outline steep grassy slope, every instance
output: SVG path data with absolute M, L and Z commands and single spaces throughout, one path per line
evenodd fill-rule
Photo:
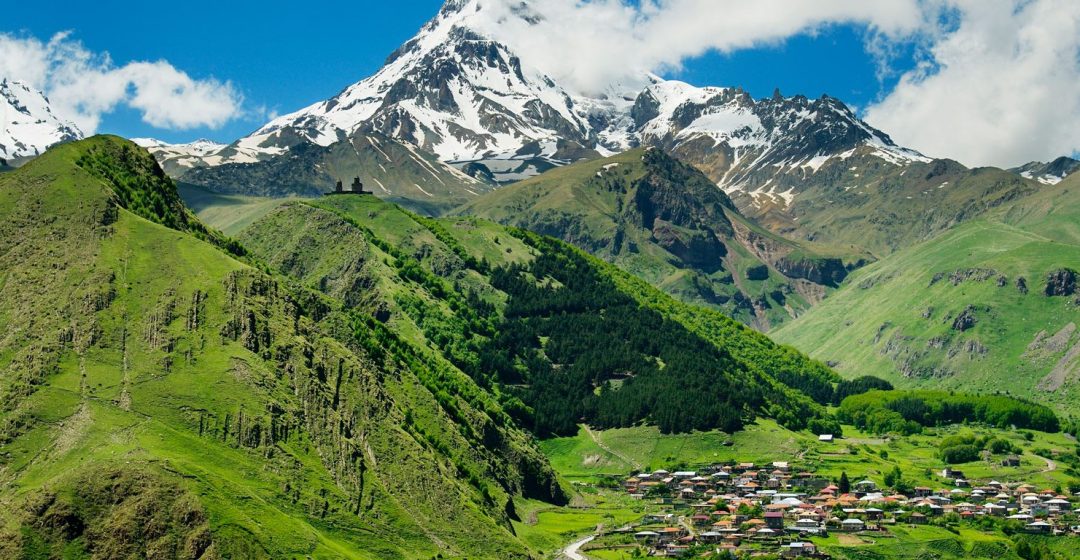
M 606 159 L 579 163 L 494 191 L 454 211 L 457 215 L 475 215 L 562 239 L 625 269 L 682 300 L 721 309 L 732 316 L 763 329 L 796 316 L 823 297 L 827 288 L 840 282 L 854 263 L 827 257 L 764 230 L 740 215 L 726 195 L 700 172 L 673 159 L 658 150 L 634 150 Z
M 331 298 L 290 288 L 190 234 L 220 239 L 173 204 L 177 194 L 143 150 L 117 138 L 99 137 L 58 147 L 0 179 L 0 401 L 0 553 L 1 557 L 355 558 L 522 557 L 529 549 L 512 532 L 513 498 L 564 499 L 545 460 L 501 410 L 464 377 L 448 378 L 435 364 L 403 351 L 395 336 Z
M 785 422 L 800 426 L 824 411 L 792 387 L 827 402 L 835 378 L 827 369 L 716 312 L 691 308 L 675 301 L 636 278 L 562 243 L 472 218 L 425 219 L 371 197 L 346 196 L 288 203 L 260 219 L 238 236 L 251 251 L 304 284 L 364 309 L 412 343 L 420 354 L 436 353 L 494 393 L 517 421 L 541 434 L 573 429 L 580 416 L 602 425 L 625 425 L 643 420 L 673 431 L 738 423 L 755 415 L 783 416 Z M 708 378 L 695 395 L 683 398 L 683 406 L 667 406 L 664 399 L 680 394 L 701 376 Z M 710 402 L 692 404 L 716 391 L 721 392 Z M 708 411 L 727 400 L 734 400 L 724 410 Z M 686 343 L 697 349 L 669 354 Z M 640 328 L 636 333 L 621 333 L 626 328 Z M 703 360 L 696 368 L 688 360 Z
M 990 213 L 986 219 L 963 224 L 932 240 L 907 249 L 854 274 L 840 290 L 806 315 L 774 332 L 776 337 L 806 350 L 819 359 L 834 361 L 838 370 L 850 376 L 869 374 L 887 377 L 899 385 L 955 388 L 970 391 L 1007 391 L 1053 405 L 1060 412 L 1077 413 L 1080 336 L 1076 331 L 1080 316 L 1069 269 L 1080 269 L 1080 178 L 1075 177 Z

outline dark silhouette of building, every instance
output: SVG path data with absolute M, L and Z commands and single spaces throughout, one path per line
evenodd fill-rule
M 345 194 L 360 194 L 364 195 L 369 194 L 373 194 L 373 192 L 364 190 L 363 184 L 358 177 L 355 177 L 350 185 L 349 190 L 344 190 L 343 183 L 341 180 L 336 181 L 335 189 L 333 192 L 327 193 L 328 195 Z

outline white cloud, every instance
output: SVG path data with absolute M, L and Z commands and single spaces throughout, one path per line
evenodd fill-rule
M 925 31 L 928 43 L 925 62 L 902 75 L 899 85 L 880 102 L 866 109 L 866 120 L 890 133 L 895 140 L 931 155 L 955 158 L 968 165 L 1011 166 L 1038 159 L 1044 160 L 1080 151 L 1080 4 L 1074 0 L 940 0 L 928 6 L 931 23 Z M 948 18 L 932 17 L 946 12 Z
M 813 2 L 785 0 L 643 0 L 636 7 L 619 0 L 531 0 L 530 9 L 544 18 L 537 24 L 510 15 L 523 3 L 516 0 L 480 0 L 481 9 L 489 14 L 478 23 L 487 25 L 482 31 L 510 45 L 521 57 L 560 82 L 584 92 L 596 92 L 610 84 L 631 79 L 646 72 L 678 69 L 685 59 L 713 50 L 728 52 L 779 42 L 793 35 L 815 31 L 825 25 L 840 23 L 866 24 L 876 35 L 897 36 L 911 34 L 924 20 L 917 0 L 818 0 Z
M 158 128 L 182 130 L 205 126 L 215 128 L 242 114 L 242 97 L 229 82 L 221 82 L 212 78 L 197 80 L 165 61 L 149 62 L 133 62 L 120 66 L 114 64 L 107 53 L 93 53 L 65 33 L 58 34 L 45 43 L 33 37 L 21 37 L 0 33 L 0 77 L 21 80 L 47 94 L 57 115 L 73 121 L 88 135 L 97 130 L 102 116 L 124 104 L 141 112 L 143 121 Z

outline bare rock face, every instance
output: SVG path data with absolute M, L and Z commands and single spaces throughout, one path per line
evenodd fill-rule
M 836 287 L 845 279 L 850 270 L 864 265 L 865 261 L 861 260 L 848 267 L 840 258 L 798 258 L 782 257 L 776 261 L 775 265 L 778 270 L 788 277 L 805 279 L 817 284 Z
M 758 281 L 767 279 L 769 274 L 768 267 L 763 264 L 752 266 L 746 269 L 746 279 Z
M 983 282 L 998 274 L 995 270 L 983 268 L 968 268 L 970 269 L 957 270 L 949 275 L 949 279 L 953 286 L 957 286 L 965 282 L 970 281 Z
M 1063 268 L 1050 273 L 1047 278 L 1047 283 L 1044 291 L 1045 295 L 1050 297 L 1057 296 L 1069 296 L 1076 293 L 1076 271 L 1067 268 Z
M 952 327 L 955 330 L 963 332 L 975 326 L 977 319 L 974 313 L 974 307 L 969 305 L 959 314 L 953 322 Z
M 685 230 L 657 218 L 652 229 L 652 236 L 659 245 L 677 257 L 687 265 L 702 269 L 711 273 L 719 269 L 722 264 L 722 259 L 727 253 L 726 248 L 711 230 L 706 229 L 696 230 Z

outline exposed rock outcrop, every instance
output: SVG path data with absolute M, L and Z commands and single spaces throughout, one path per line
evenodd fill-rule
M 685 230 L 658 218 L 654 222 L 651 235 L 657 244 L 678 258 L 683 264 L 698 268 L 708 273 L 716 272 L 722 265 L 721 259 L 728 253 L 725 247 L 709 229 L 694 230 Z
M 840 258 L 793 258 L 788 255 L 777 260 L 774 265 L 781 273 L 791 278 L 805 279 L 815 283 L 834 287 L 839 285 L 847 276 L 851 269 L 864 265 L 864 261 L 860 261 L 848 268 Z
M 1070 296 L 1076 293 L 1076 271 L 1068 268 L 1064 268 L 1053 271 L 1049 274 L 1044 292 L 1046 296 L 1052 297 L 1057 296 Z
M 969 305 L 956 317 L 952 324 L 952 329 L 963 332 L 970 329 L 975 326 L 977 319 L 974 313 L 974 307 Z
M 970 268 L 968 269 L 956 270 L 949 275 L 949 279 L 954 287 L 966 281 L 973 281 L 982 282 L 1000 274 L 993 269 L 979 268 Z

